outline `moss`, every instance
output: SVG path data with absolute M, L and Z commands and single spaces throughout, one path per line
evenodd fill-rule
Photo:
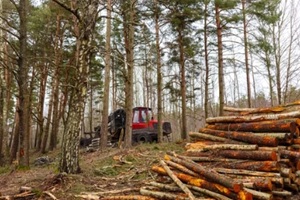
M 0 168 L 0 174 L 8 173 L 10 171 L 10 167 L 8 166 L 3 166 L 1 167 Z

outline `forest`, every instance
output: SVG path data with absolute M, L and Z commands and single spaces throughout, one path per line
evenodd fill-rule
M 132 119 L 132 108 L 136 106 L 151 107 L 155 112 L 155 116 L 158 120 L 158 142 L 162 142 L 162 121 L 170 121 L 173 129 L 172 138 L 173 142 L 188 139 L 188 132 L 198 130 L 205 122 L 206 118 L 224 115 L 224 106 L 247 108 L 276 106 L 298 100 L 300 96 L 299 79 L 300 46 L 299 27 L 299 14 L 300 2 L 296 0 L 116 0 L 90 0 L 86 1 L 74 0 L 1 0 L 0 14 L 0 165 L 8 165 L 14 162 L 23 167 L 29 167 L 31 151 L 46 153 L 55 149 L 61 149 L 60 172 L 77 173 L 81 171 L 79 164 L 79 139 L 84 132 L 93 130 L 95 126 L 100 125 L 102 130 L 107 130 L 109 113 L 119 108 L 125 108 L 127 119 Z M 127 120 L 124 140 L 125 148 L 131 148 L 131 121 Z M 101 150 L 105 150 L 108 136 L 104 133 L 101 137 Z

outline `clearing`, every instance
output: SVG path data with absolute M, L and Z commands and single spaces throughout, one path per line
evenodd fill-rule
M 19 193 L 21 187 L 30 187 L 35 195 L 26 199 L 53 199 L 48 196 L 52 194 L 59 199 L 83 199 L 77 195 L 82 195 L 97 191 L 101 197 L 101 192 L 109 192 L 111 193 L 123 191 L 118 195 L 139 194 L 139 188 L 147 182 L 151 181 L 155 178 L 156 174 L 150 171 L 151 166 L 159 162 L 167 151 L 174 151 L 180 153 L 184 151 L 183 144 L 165 143 L 161 144 L 142 144 L 127 150 L 122 150 L 115 148 L 111 148 L 104 152 L 97 151 L 93 152 L 86 152 L 84 148 L 81 151 L 81 165 L 82 173 L 74 175 L 61 174 L 57 171 L 59 151 L 49 152 L 47 155 L 35 154 L 31 157 L 33 161 L 30 170 L 15 170 L 13 166 L 7 167 L 0 167 L 0 199 L 6 196 L 14 196 Z M 40 165 L 35 165 L 35 160 L 42 157 L 50 158 L 51 162 Z

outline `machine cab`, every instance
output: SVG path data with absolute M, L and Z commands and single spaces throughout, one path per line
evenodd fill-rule
M 153 128 L 153 123 L 155 123 L 154 120 L 153 113 L 151 108 L 143 107 L 135 107 L 133 110 L 133 116 L 132 125 L 132 129 L 138 129 L 149 128 Z

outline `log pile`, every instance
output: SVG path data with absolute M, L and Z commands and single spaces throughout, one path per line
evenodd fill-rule
M 290 197 L 299 192 L 300 186 L 300 139 L 299 135 L 300 119 L 300 101 L 291 104 L 275 107 L 268 108 L 244 109 L 225 107 L 225 109 L 230 115 L 226 116 L 207 118 L 205 127 L 196 132 L 189 133 L 192 142 L 185 145 L 187 151 L 182 155 L 178 155 L 173 152 L 168 152 L 163 160 L 158 165 L 152 166 L 152 171 L 160 175 L 158 180 L 150 185 L 140 189 L 140 194 L 149 196 L 160 199 L 158 194 L 167 199 L 210 199 L 282 199 Z

